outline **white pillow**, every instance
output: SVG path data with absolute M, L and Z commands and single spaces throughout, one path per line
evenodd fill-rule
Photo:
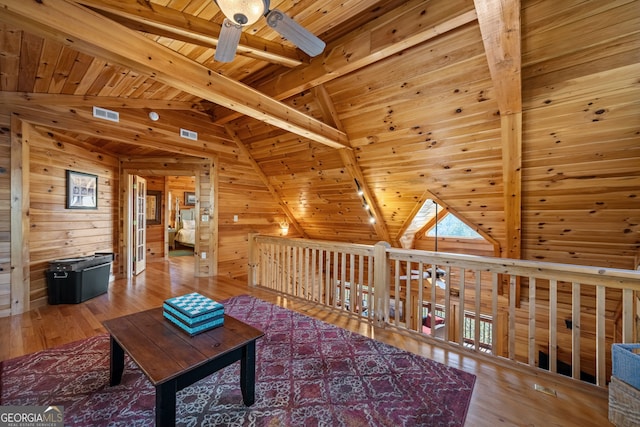
M 183 228 L 186 229 L 194 229 L 195 227 L 195 220 L 183 220 Z

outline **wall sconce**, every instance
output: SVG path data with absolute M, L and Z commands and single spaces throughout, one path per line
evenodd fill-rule
M 289 224 L 287 220 L 284 220 L 279 223 L 281 231 L 281 235 L 284 236 L 288 234 Z

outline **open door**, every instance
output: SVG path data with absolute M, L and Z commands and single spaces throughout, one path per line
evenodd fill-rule
M 146 180 L 138 176 L 134 176 L 133 183 L 133 189 L 132 193 L 134 197 L 133 204 L 133 237 L 134 235 L 133 243 L 135 250 L 133 260 L 133 269 L 135 276 L 145 270 L 146 266 Z

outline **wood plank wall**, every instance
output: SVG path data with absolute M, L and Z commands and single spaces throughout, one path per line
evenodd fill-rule
M 11 240 L 10 232 L 11 224 L 10 199 L 11 183 L 10 179 L 11 171 L 10 162 L 11 158 L 10 154 L 11 150 L 10 133 L 10 115 L 0 114 L 0 318 L 11 314 L 11 279 L 10 275 L 11 267 L 11 263 L 10 244 Z
M 248 246 L 248 233 L 253 232 L 274 235 L 280 235 L 279 223 L 287 218 L 280 207 L 246 158 L 239 156 L 220 155 L 218 172 L 219 188 L 219 207 L 218 211 L 219 231 L 219 270 L 217 274 L 247 280 Z M 297 237 L 290 227 L 288 237 Z M 234 215 L 239 219 L 234 222 Z
M 637 78 L 640 72 L 639 40 L 640 7 L 633 1 L 599 2 L 523 2 L 522 15 L 523 146 L 522 255 L 526 259 L 631 269 L 638 252 L 638 234 L 637 213 L 640 208 L 638 189 L 640 185 L 638 130 L 640 126 L 640 86 Z
M 30 272 L 31 276 L 30 301 L 38 304 L 46 302 L 47 290 L 45 274 L 49 261 L 65 258 L 91 255 L 97 252 L 116 252 L 117 243 L 118 175 L 118 158 L 79 147 L 70 142 L 54 138 L 40 128 L 36 128 L 31 132 L 29 165 L 30 171 Z M 94 210 L 75 210 L 66 208 L 66 170 L 70 170 L 98 175 L 98 208 Z M 117 271 L 117 257 L 112 271 Z

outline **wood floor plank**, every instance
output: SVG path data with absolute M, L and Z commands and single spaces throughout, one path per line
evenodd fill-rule
M 606 391 L 594 387 L 578 386 L 573 380 L 552 378 L 544 373 L 535 373 L 498 364 L 478 356 L 431 344 L 428 338 L 418 338 L 396 331 L 392 328 L 378 328 L 354 318 L 260 288 L 249 288 L 246 283 L 238 282 L 225 277 L 193 278 L 193 261 L 191 257 L 172 257 L 170 261 L 149 263 L 146 271 L 131 280 L 119 279 L 110 283 L 108 293 L 79 304 L 41 306 L 21 315 L 0 318 L 0 361 L 107 332 L 101 324 L 104 320 L 160 306 L 166 298 L 196 291 L 219 301 L 238 295 L 248 294 L 336 325 L 476 375 L 477 379 L 467 417 L 466 426 L 610 426 L 608 419 L 608 396 Z M 556 397 L 535 390 L 536 383 L 556 391 Z

